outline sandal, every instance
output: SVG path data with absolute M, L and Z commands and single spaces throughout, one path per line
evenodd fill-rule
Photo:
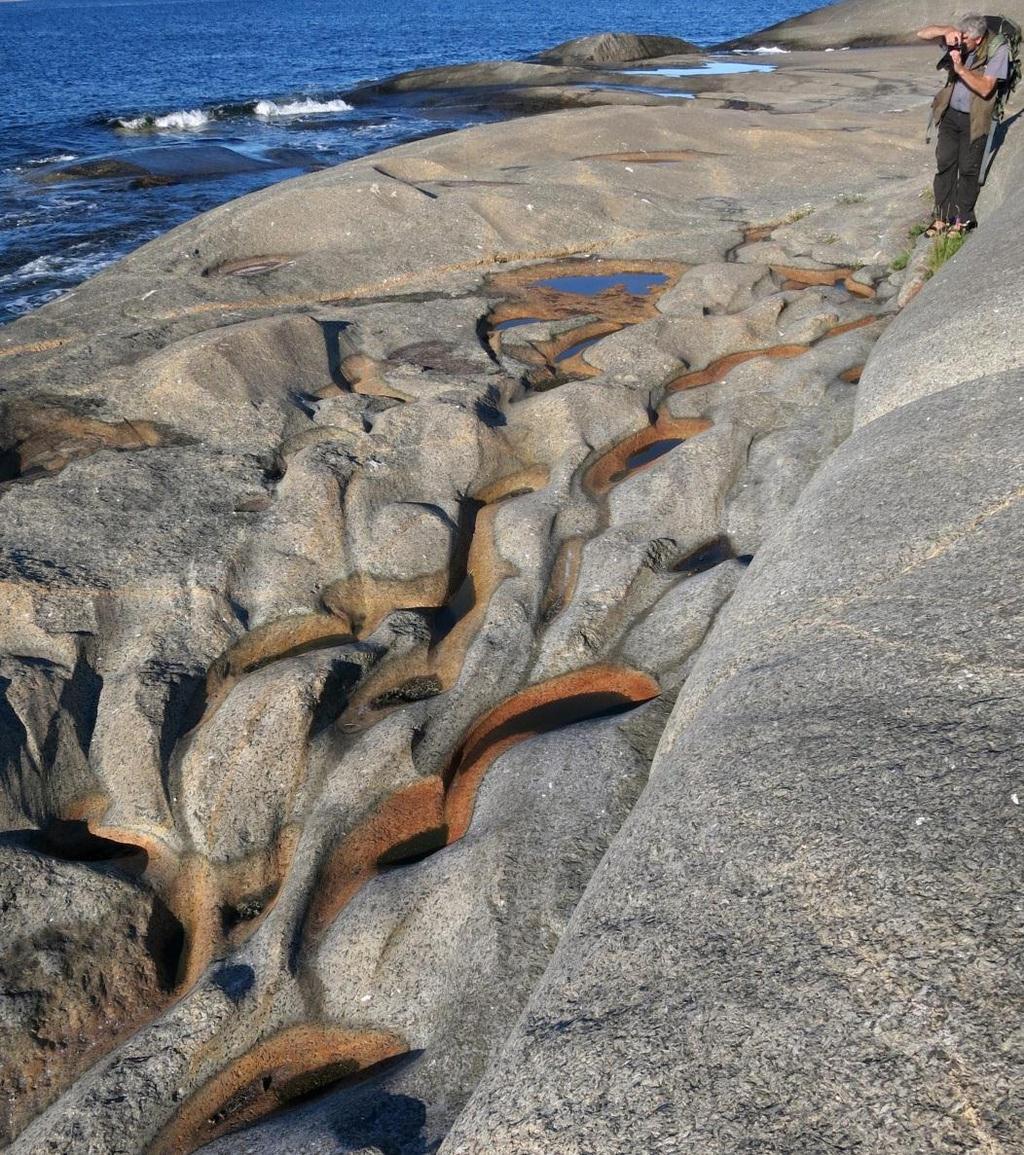
M 936 220 L 924 231 L 924 235 L 929 238 L 942 235 L 948 231 L 953 227 L 946 221 Z

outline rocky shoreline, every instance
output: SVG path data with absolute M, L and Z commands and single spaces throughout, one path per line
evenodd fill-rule
M 985 195 L 983 227 L 924 290 L 923 249 L 894 269 L 927 205 L 930 153 L 922 141 L 935 64 L 927 48 L 888 48 L 779 56 L 776 71 L 701 78 L 691 101 L 602 89 L 600 103 L 407 144 L 234 201 L 156 240 L 60 300 L 1 330 L 0 767 L 0 892 L 10 946 L 0 958 L 0 1137 L 12 1152 L 448 1152 L 1010 1151 L 1021 1142 L 1019 999 L 1020 596 L 1011 566 L 1024 487 L 1020 403 L 1017 141 L 1009 134 Z M 458 69 L 401 84 L 480 93 L 482 76 L 531 109 L 564 98 L 555 63 Z

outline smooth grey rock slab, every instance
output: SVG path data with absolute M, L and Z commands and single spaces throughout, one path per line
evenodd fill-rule
M 775 45 L 793 49 L 814 49 L 914 43 L 916 29 L 933 24 L 954 23 L 966 10 L 946 9 L 923 0 L 904 0 L 896 5 L 882 0 L 845 0 L 841 3 L 823 6 L 812 11 L 724 43 L 718 48 L 736 48 Z M 1024 4 L 1019 0 L 1004 0 L 998 11 L 1019 23 L 1024 19 Z
M 1024 206 L 1019 195 L 1019 181 L 1024 175 L 1024 158 L 1019 153 L 1019 141 L 994 160 L 992 184 L 986 186 L 984 199 L 979 201 L 980 219 L 987 225 L 970 234 L 962 249 L 949 259 L 881 338 L 861 379 L 856 412 L 856 423 L 861 426 L 909 400 L 977 378 L 1024 365 L 1024 346 L 1019 339 L 1024 254 L 1019 245 L 1007 243 L 1007 238 L 1019 235 L 1024 223 Z
M 1022 841 L 1021 591 L 1010 561 L 1024 545 L 1024 422 L 1018 401 L 1024 376 L 1020 371 L 969 383 L 903 407 L 853 436 L 825 465 L 739 587 L 685 685 L 656 757 L 650 784 L 594 877 L 549 970 L 507 1045 L 441 1150 L 447 1155 L 663 1151 L 694 1153 L 856 1151 L 905 1153 L 1016 1150 L 1024 1143 L 1024 1038 L 1021 1032 Z M 957 442 L 936 454 L 937 430 L 956 428 Z

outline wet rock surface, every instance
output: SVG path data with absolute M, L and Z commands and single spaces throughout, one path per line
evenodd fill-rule
M 1009 1015 L 1008 916 L 977 958 L 1014 875 L 1009 763 L 1015 592 L 994 554 L 1013 513 L 1020 436 L 1001 414 L 1019 383 L 1013 371 L 927 396 L 907 364 L 874 373 L 875 343 L 888 327 L 914 341 L 936 279 L 901 316 L 893 262 L 921 211 L 921 121 L 934 80 L 925 50 L 795 59 L 777 73 L 722 77 L 685 108 L 600 107 L 486 127 L 424 141 L 265 190 L 189 223 L 1 333 L 0 809 L 5 856 L 7 1137 L 14 1152 L 429 1151 L 729 1150 L 757 1141 L 808 1153 L 839 1132 L 871 1147 L 878 1117 L 910 1155 L 909 1103 L 938 1151 L 984 1129 L 1013 1146 L 1011 1045 L 996 1026 Z M 40 924 L 57 891 L 78 896 L 54 948 Z M 955 427 L 958 486 L 929 438 Z M 75 989 L 62 1035 L 48 1026 L 61 983 Z M 952 700 L 967 672 L 980 679 L 976 705 Z M 942 1042 L 917 1055 L 922 1022 Z M 969 607 L 1000 607 L 974 630 Z

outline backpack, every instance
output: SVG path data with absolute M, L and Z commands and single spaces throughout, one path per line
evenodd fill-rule
M 1008 97 L 1016 88 L 1021 78 L 1022 72 L 1021 50 L 1022 32 L 1021 27 L 1007 17 L 998 15 L 986 15 L 985 18 L 992 41 L 993 47 L 998 47 L 1000 43 L 1005 43 L 1009 51 L 1009 65 L 1007 78 L 998 85 L 993 113 L 993 122 L 998 123 L 1003 117 Z

